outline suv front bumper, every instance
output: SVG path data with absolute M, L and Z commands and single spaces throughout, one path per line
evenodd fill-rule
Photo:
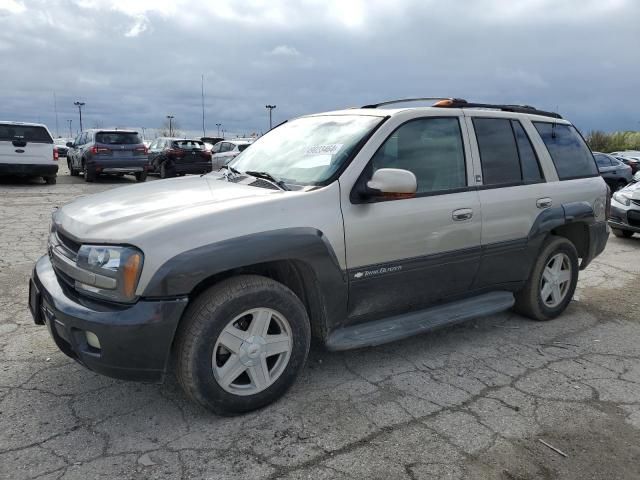
M 611 228 L 625 230 L 640 233 L 640 206 L 633 204 L 635 205 L 624 208 L 620 208 L 612 204 L 608 222 Z
M 155 301 L 141 300 L 132 305 L 113 305 L 92 301 L 78 296 L 58 280 L 48 256 L 42 256 L 36 264 L 30 281 L 29 296 L 29 306 L 36 324 L 46 324 L 53 339 L 60 350 L 86 367 L 98 373 L 121 379 L 147 381 L 162 381 L 168 365 L 171 346 L 178 323 L 187 304 L 187 298 Z M 100 349 L 88 344 L 87 332 L 94 334 L 99 339 Z

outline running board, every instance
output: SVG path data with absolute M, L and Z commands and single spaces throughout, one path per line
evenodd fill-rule
M 341 328 L 331 333 L 327 342 L 328 350 L 337 351 L 380 345 L 409 337 L 479 317 L 497 313 L 511 308 L 514 303 L 514 297 L 511 292 L 497 291 L 458 301 L 384 319 Z

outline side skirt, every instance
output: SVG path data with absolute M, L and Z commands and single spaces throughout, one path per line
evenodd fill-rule
M 330 334 L 327 343 L 328 350 L 339 351 L 380 345 L 420 334 L 475 318 L 500 312 L 508 309 L 514 305 L 514 297 L 511 292 L 497 291 L 405 314 L 395 316 L 373 322 L 369 322 L 337 329 Z

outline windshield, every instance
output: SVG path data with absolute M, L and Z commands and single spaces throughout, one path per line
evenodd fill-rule
M 340 167 L 350 155 L 361 140 L 381 122 L 381 117 L 356 115 L 342 115 L 340 116 L 320 116 L 300 118 L 284 124 L 267 133 L 239 155 L 229 165 L 241 172 L 247 171 L 266 172 L 284 182 L 299 185 L 317 185 L 329 179 Z

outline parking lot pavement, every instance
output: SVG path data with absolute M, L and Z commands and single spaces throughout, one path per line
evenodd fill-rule
M 284 399 L 258 412 L 238 417 L 216 417 L 189 402 L 171 377 L 164 385 L 129 383 L 98 376 L 78 366 L 57 350 L 44 327 L 34 325 L 26 305 L 29 273 L 36 259 L 44 253 L 51 209 L 86 194 L 134 182 L 132 178 L 103 180 L 91 185 L 67 176 L 64 169 L 56 186 L 0 179 L 0 478 L 85 479 L 89 478 L 238 479 L 280 478 L 295 479 L 419 479 L 638 478 L 640 455 L 640 325 L 638 292 L 640 237 L 624 240 L 611 237 L 606 250 L 582 275 L 575 301 L 559 320 L 537 324 L 509 312 L 382 347 L 332 354 L 315 347 L 301 379 Z M 546 446 L 539 439 L 560 450 L 566 457 Z

